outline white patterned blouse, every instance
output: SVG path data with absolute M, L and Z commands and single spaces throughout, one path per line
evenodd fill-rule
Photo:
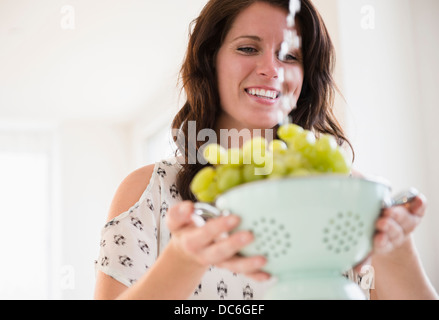
M 181 167 L 176 156 L 156 163 L 151 179 L 149 184 L 137 203 L 127 211 L 114 218 L 103 227 L 101 234 L 100 248 L 98 257 L 95 261 L 95 270 L 100 271 L 129 287 L 147 272 L 169 242 L 171 236 L 165 221 L 166 214 L 168 209 L 182 200 L 176 186 L 176 176 Z M 200 299 L 204 300 L 219 299 L 242 300 L 252 299 L 260 300 L 268 288 L 273 285 L 275 279 L 265 282 L 257 282 L 242 275 L 233 273 L 227 270 L 212 266 L 207 271 L 196 289 L 187 299 Z M 362 280 L 352 272 L 347 272 L 345 277 L 358 282 Z

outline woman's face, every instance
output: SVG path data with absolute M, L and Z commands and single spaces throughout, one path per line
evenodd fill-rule
M 279 52 L 284 36 L 284 31 L 287 27 L 286 19 L 288 13 L 282 9 L 263 2 L 256 2 L 241 12 L 236 19 L 219 50 L 216 61 L 219 90 L 222 112 L 218 122 L 219 129 L 265 129 L 272 128 L 278 124 L 281 107 L 279 74 L 281 67 L 292 76 L 288 83 L 289 90 L 293 95 L 295 103 L 300 95 L 303 81 L 303 73 L 302 55 L 300 49 L 290 53 L 283 61 L 279 60 Z

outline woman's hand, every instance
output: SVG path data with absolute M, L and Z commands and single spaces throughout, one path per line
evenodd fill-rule
M 404 205 L 384 209 L 380 217 L 376 223 L 376 229 L 377 231 L 374 237 L 374 253 L 379 254 L 384 254 L 389 253 L 403 245 L 410 237 L 410 236 L 419 224 L 424 216 L 426 208 L 426 199 L 424 195 L 420 194 L 410 202 Z
M 212 265 L 222 268 L 226 268 L 235 273 L 239 273 L 260 281 L 264 281 L 269 279 L 270 275 L 260 269 L 266 264 L 266 260 L 263 256 L 243 257 L 238 254 L 240 250 L 249 244 L 254 240 L 253 234 L 248 231 L 242 231 L 236 232 L 228 236 L 223 236 L 239 225 L 240 221 L 239 216 L 233 215 L 212 219 L 206 222 L 203 227 L 197 227 L 193 222 L 191 217 L 194 211 L 194 207 L 193 203 L 189 201 L 185 201 L 169 209 L 167 216 L 167 224 L 172 236 L 170 242 L 181 255 L 185 258 L 199 265 L 207 268 Z
M 357 273 L 362 273 L 361 271 L 363 266 L 370 266 L 372 259 L 372 255 L 383 255 L 392 253 L 397 249 L 403 246 L 403 244 L 409 241 L 412 233 L 420 223 L 425 213 L 426 207 L 426 199 L 424 195 L 420 194 L 410 202 L 400 206 L 391 207 L 383 210 L 375 225 L 376 230 L 373 241 L 373 249 L 369 256 L 355 266 L 354 269 Z M 353 171 L 352 175 L 356 177 L 363 178 L 363 174 L 357 171 Z
M 412 233 L 420 223 L 425 213 L 427 200 L 423 194 L 420 194 L 410 202 L 400 206 L 391 207 L 383 210 L 375 225 L 376 231 L 373 241 L 373 250 L 371 254 L 384 254 L 389 253 L 403 245 L 410 237 Z M 369 264 L 370 260 L 370 256 L 357 265 L 355 269 L 359 269 L 362 265 Z M 352 174 L 355 177 L 364 178 L 365 176 L 361 173 L 353 169 Z

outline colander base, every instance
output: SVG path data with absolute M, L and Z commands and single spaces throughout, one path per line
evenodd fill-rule
M 366 298 L 363 292 L 358 285 L 347 279 L 341 275 L 329 275 L 325 276 L 308 274 L 306 276 L 300 277 L 280 277 L 276 283 L 271 287 L 269 291 L 265 294 L 264 299 L 269 300 L 365 300 Z

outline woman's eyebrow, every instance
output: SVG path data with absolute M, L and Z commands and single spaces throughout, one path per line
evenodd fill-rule
M 261 41 L 263 40 L 259 37 L 254 35 L 244 35 L 237 37 L 231 41 L 235 41 L 241 39 L 250 39 L 256 41 Z

